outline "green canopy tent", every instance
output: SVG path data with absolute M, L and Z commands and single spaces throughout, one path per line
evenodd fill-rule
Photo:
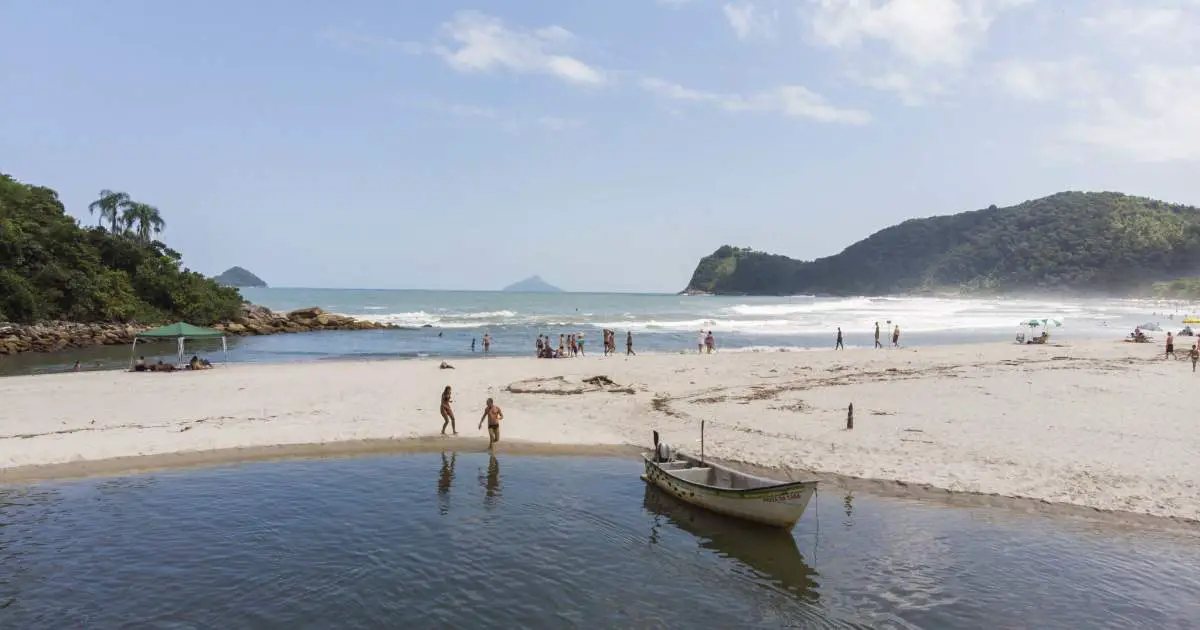
M 136 345 L 139 340 L 152 339 L 177 339 L 178 359 L 181 365 L 184 361 L 184 355 L 185 339 L 213 339 L 220 338 L 222 342 L 222 348 L 226 363 L 228 360 L 226 336 L 222 331 L 196 326 L 183 322 L 178 322 L 172 324 L 141 332 L 135 336 L 131 353 L 131 369 L 134 363 L 136 354 Z

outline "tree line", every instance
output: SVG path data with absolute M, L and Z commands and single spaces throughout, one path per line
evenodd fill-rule
M 47 321 L 164 323 L 177 320 L 203 325 L 236 318 L 243 301 L 237 289 L 223 286 L 182 265 L 182 255 L 157 239 L 166 224 L 158 208 L 135 200 L 125 193 L 104 189 L 89 206 L 89 213 L 100 216 L 96 227 L 84 227 L 67 212 L 54 189 L 24 183 L 0 173 L 0 321 L 31 323 Z

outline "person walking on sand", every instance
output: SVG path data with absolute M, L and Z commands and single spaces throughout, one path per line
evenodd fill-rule
M 844 350 L 843 336 L 842 329 L 838 326 L 835 346 L 835 350 Z
M 490 349 L 491 341 L 490 334 L 485 332 L 482 338 L 483 352 L 485 354 L 490 354 Z
M 880 326 L 878 322 L 875 322 L 874 345 L 875 348 L 878 349 L 883 347 L 880 341 Z
M 1166 338 L 1166 349 L 1164 359 L 1168 358 L 1178 358 L 1174 350 L 1174 339 L 1172 333 L 1168 331 Z
M 492 398 L 487 398 L 486 405 L 480 420 L 478 428 L 482 428 L 484 420 L 488 421 L 489 450 L 494 449 L 494 444 L 500 440 L 500 422 L 504 417 L 502 411 L 499 406 L 495 405 Z
M 1199 349 L 1195 343 L 1189 352 L 1189 356 L 1191 360 L 1193 371 L 1195 374 L 1197 367 L 1197 362 L 1200 361 L 1200 347 Z
M 442 392 L 440 406 L 440 412 L 444 422 L 441 432 L 442 435 L 445 435 L 446 426 L 450 426 L 454 435 L 457 435 L 455 419 L 451 405 L 452 401 L 452 395 L 451 386 L 447 385 Z
M 894 348 L 899 348 L 900 327 L 897 325 L 895 325 L 892 337 L 892 344 Z
M 626 346 L 627 350 L 626 355 L 629 356 L 637 356 L 633 349 L 633 340 L 631 331 L 627 331 Z

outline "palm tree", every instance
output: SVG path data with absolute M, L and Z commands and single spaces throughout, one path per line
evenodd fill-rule
M 122 203 L 123 213 L 121 219 L 127 229 L 132 229 L 137 238 L 144 243 L 150 242 L 152 236 L 161 233 L 165 225 L 157 208 L 151 205 L 127 200 Z
M 110 222 L 111 233 L 116 234 L 121 220 L 120 208 L 126 204 L 130 203 L 130 196 L 126 193 L 105 189 L 100 191 L 98 199 L 89 204 L 88 208 L 90 214 L 95 214 L 98 209 L 100 216 L 98 225 L 106 220 Z

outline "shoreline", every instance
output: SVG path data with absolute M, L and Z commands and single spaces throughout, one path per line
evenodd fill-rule
M 482 454 L 487 452 L 487 440 L 482 437 L 433 436 L 409 438 L 321 443 L 290 444 L 117 457 L 109 459 L 26 466 L 0 469 L 0 487 L 43 483 L 66 482 L 97 478 L 121 477 L 263 463 L 456 452 Z M 937 504 L 955 508 L 990 508 L 1025 514 L 1074 519 L 1124 527 L 1141 526 L 1200 535 L 1200 519 L 1151 515 L 1118 510 L 1108 510 L 1026 497 L 956 491 L 924 484 L 912 484 L 897 480 L 860 478 L 827 472 L 772 468 L 747 462 L 713 459 L 718 463 L 746 472 L 781 480 L 817 479 L 825 492 L 865 493 L 873 496 Z M 497 446 L 496 455 L 545 457 L 620 458 L 640 462 L 638 458 L 646 449 L 632 444 L 614 445 L 551 444 L 523 441 L 506 441 Z
M 51 354 L 101 346 L 130 345 L 138 334 L 172 323 L 145 324 L 125 323 L 86 323 L 67 321 L 45 321 L 32 324 L 0 323 L 0 358 L 28 354 Z M 214 324 L 212 328 L 234 337 L 334 330 L 359 330 L 404 329 L 398 326 L 380 323 L 360 318 L 330 313 L 318 307 L 301 308 L 286 312 L 277 312 L 261 306 L 247 303 L 242 306 L 241 314 L 233 320 Z M 164 343 L 163 339 L 143 339 L 139 343 Z
M 444 385 L 452 385 L 462 433 L 472 435 L 483 399 L 494 396 L 507 414 L 500 453 L 632 453 L 649 445 L 652 428 L 685 453 L 698 451 L 699 420 L 707 420 L 707 457 L 775 471 L 811 471 L 841 487 L 935 496 L 1014 497 L 1036 511 L 1042 504 L 1075 506 L 1077 512 L 1108 511 L 1188 522 L 1200 520 L 1200 471 L 1194 462 L 1200 439 L 1188 426 L 1189 392 L 1196 382 L 1188 363 L 1157 359 L 1159 348 L 1109 342 L 1087 342 L 1038 347 L 1002 343 L 880 351 L 749 352 L 708 355 L 669 353 L 550 362 L 522 356 L 455 359 L 455 370 L 439 370 L 439 359 L 343 361 L 222 366 L 205 372 L 144 376 L 113 370 L 0 378 L 0 483 L 230 462 L 483 447 L 482 437 L 440 438 L 436 396 Z M 853 402 L 856 410 L 855 430 L 845 430 L 846 404 Z M 613 385 L 587 380 L 604 375 Z

